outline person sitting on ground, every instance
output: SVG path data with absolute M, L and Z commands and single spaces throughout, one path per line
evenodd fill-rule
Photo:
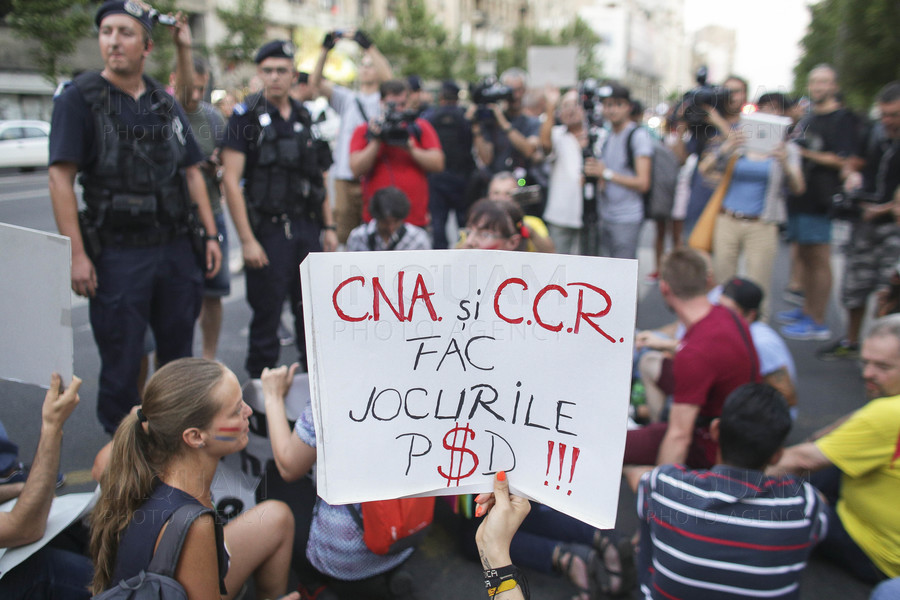
M 82 380 L 74 376 L 70 386 L 65 388 L 59 375 L 54 373 L 41 410 L 41 432 L 33 463 L 24 481 L 0 484 L 0 503 L 18 497 L 17 503 L 8 512 L 0 511 L 0 549 L 21 547 L 39 540 L 45 535 L 48 517 L 59 478 L 58 471 L 64 424 L 79 402 L 78 391 Z M 0 581 L 0 598 L 63 598 L 77 600 L 90 598 L 87 588 L 93 573 L 89 558 L 67 550 L 54 548 L 52 541 L 5 574 Z
M 247 446 L 251 410 L 243 401 L 240 385 L 234 373 L 216 361 L 186 357 L 166 364 L 149 379 L 141 405 L 122 420 L 113 438 L 111 449 L 100 452 L 110 459 L 105 469 L 98 465 L 102 492 L 94 514 L 103 516 L 92 520 L 91 552 L 95 566 L 93 592 L 97 594 L 146 570 L 173 513 L 181 506 L 193 504 L 213 509 L 210 486 L 220 459 Z M 208 513 L 197 518 L 188 530 L 174 576 L 191 598 L 235 598 L 247 578 L 254 575 L 255 589 L 259 598 L 277 598 L 286 592 L 294 529 L 293 517 L 287 505 L 277 501 L 265 501 L 222 527 Z M 296 591 L 281 600 L 300 600 Z
M 528 500 L 510 493 L 506 473 L 502 471 L 497 473 L 494 480 L 492 493 L 478 495 L 475 500 L 477 505 L 476 516 L 485 516 L 476 533 L 476 543 L 484 572 L 485 586 L 489 596 L 501 600 L 527 600 L 529 597 L 527 581 L 522 573 L 511 563 L 510 548 L 512 538 L 529 512 L 530 504 Z
M 457 248 L 501 250 L 518 250 L 522 241 L 521 230 L 516 228 L 507 210 L 498 202 L 488 199 L 481 199 L 470 208 L 466 229 L 462 230 Z
M 746 324 L 736 315 L 724 307 L 712 305 L 707 297 L 708 264 L 701 253 L 689 248 L 676 248 L 666 256 L 660 270 L 660 294 L 687 330 L 672 361 L 673 384 L 673 400 L 668 423 L 655 423 L 643 428 L 628 431 L 623 464 L 648 465 L 652 464 L 685 463 L 695 468 L 708 468 L 714 464 L 717 443 L 709 436 L 709 423 L 720 415 L 722 406 L 729 393 L 742 384 L 759 381 L 759 361 Z
M 527 251 L 551 253 L 555 252 L 555 246 L 549 235 L 546 224 L 538 217 L 533 215 L 527 215 L 522 219 L 522 223 L 527 230 L 529 236 L 525 242 Z M 519 188 L 519 182 L 511 171 L 502 171 L 493 175 L 488 188 L 488 199 L 495 201 L 506 200 L 516 202 L 515 193 Z
M 876 583 L 886 578 L 900 576 L 900 515 L 896 509 L 896 500 L 900 495 L 900 405 L 900 315 L 894 314 L 879 319 L 873 323 L 863 342 L 860 355 L 868 403 L 810 441 L 787 448 L 781 460 L 767 471 L 773 474 L 789 473 L 798 474 L 814 471 L 811 480 L 834 508 L 829 508 L 829 533 L 819 548 L 824 555 L 867 583 Z
M 396 554 L 377 555 L 368 548 L 363 538 L 363 532 L 349 506 L 342 505 L 330 505 L 317 497 L 305 553 L 314 571 L 315 581 L 302 581 L 301 586 L 317 588 L 323 582 L 326 587 L 322 598 L 333 597 L 332 592 L 340 598 L 356 599 L 360 598 L 405 600 L 415 598 L 412 588 L 412 576 L 402 567 L 416 548 L 408 548 Z M 295 363 L 289 368 L 285 366 L 264 370 L 261 379 L 268 431 L 275 463 L 281 477 L 287 482 L 294 481 L 306 475 L 316 461 L 317 449 L 316 434 L 311 405 L 308 405 L 296 422 L 292 433 L 285 411 L 285 399 L 299 365 Z
M 347 251 L 400 250 L 431 250 L 431 242 L 425 229 L 404 222 L 410 212 L 410 203 L 405 193 L 398 188 L 390 186 L 376 191 L 369 202 L 369 210 L 372 220 L 353 229 L 347 239 Z
M 637 508 L 641 522 L 638 567 L 642 598 L 797 598 L 801 574 L 815 543 L 824 538 L 829 522 L 826 505 L 809 483 L 803 483 L 791 476 L 773 477 L 762 472 L 781 457 L 783 443 L 792 425 L 785 397 L 768 384 L 752 383 L 740 386 L 727 397 L 719 417 L 711 420 L 710 436 L 719 443 L 715 466 L 708 470 L 691 470 L 680 464 L 651 467 L 626 467 L 625 476 L 637 496 Z
M 792 418 L 796 418 L 797 397 L 795 384 L 797 377 L 794 362 L 789 349 L 783 339 L 766 323 L 760 320 L 760 308 L 764 299 L 763 289 L 749 279 L 733 278 L 724 285 L 718 303 L 733 311 L 743 318 L 748 324 L 754 346 L 760 361 L 760 373 L 763 382 L 767 383 L 782 393 L 791 408 Z

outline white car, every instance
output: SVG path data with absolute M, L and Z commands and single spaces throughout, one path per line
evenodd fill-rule
M 0 122 L 0 167 L 11 167 L 23 169 L 29 169 L 48 166 L 49 141 L 50 123 L 37 120 L 9 120 Z

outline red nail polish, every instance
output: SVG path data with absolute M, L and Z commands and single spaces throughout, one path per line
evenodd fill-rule
M 499 471 L 496 476 L 499 481 L 505 481 L 506 479 L 506 475 L 505 471 Z

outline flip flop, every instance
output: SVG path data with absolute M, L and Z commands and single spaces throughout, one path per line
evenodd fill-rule
M 585 545 L 576 543 L 560 543 L 558 547 L 559 551 L 558 557 L 553 566 L 555 570 L 566 577 L 579 591 L 577 598 L 582 598 L 586 595 L 592 600 L 598 598 L 602 582 L 599 576 L 601 570 L 605 568 L 597 551 Z M 572 574 L 573 561 L 575 557 L 579 558 L 585 565 L 588 582 L 588 588 L 581 587 L 573 581 Z
M 599 556 L 599 562 L 606 574 L 606 581 L 602 584 L 600 589 L 605 595 L 615 598 L 628 596 L 637 583 L 637 576 L 634 555 L 634 549 L 629 538 L 620 536 L 614 529 L 606 532 L 602 532 L 601 536 L 594 546 Z M 619 564 L 619 569 L 615 569 L 609 566 L 606 559 L 607 553 L 610 548 L 615 549 Z M 619 577 L 619 586 L 612 586 L 612 577 Z

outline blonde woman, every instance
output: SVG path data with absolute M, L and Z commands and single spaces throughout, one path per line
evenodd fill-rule
M 212 508 L 210 487 L 219 459 L 246 447 L 251 410 L 244 402 L 236 375 L 219 363 L 203 359 L 187 358 L 170 362 L 154 374 L 145 388 L 142 405 L 122 420 L 112 441 L 108 464 L 100 478 L 102 493 L 92 519 L 91 553 L 95 568 L 93 591 L 95 595 L 146 569 L 175 509 L 189 503 Z M 189 528 L 174 576 L 192 600 L 233 599 L 249 576 L 253 575 L 258 598 L 277 598 L 286 591 L 293 538 L 293 518 L 286 504 L 267 500 L 221 527 L 210 514 L 200 516 Z M 298 593 L 284 598 L 300 600 Z

